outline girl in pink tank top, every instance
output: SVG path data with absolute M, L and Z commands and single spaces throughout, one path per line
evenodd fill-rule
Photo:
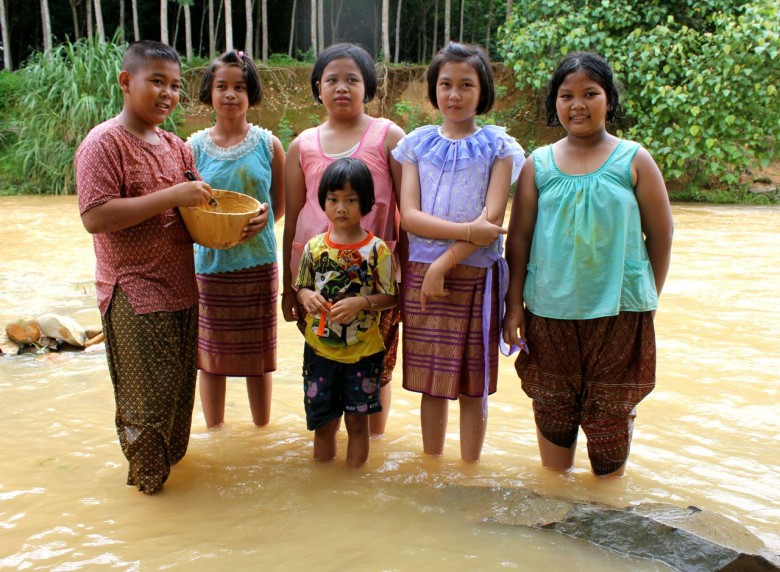
M 302 250 L 309 239 L 328 230 L 328 221 L 317 200 L 317 191 L 323 172 L 334 161 L 343 157 L 359 158 L 368 165 L 374 180 L 376 204 L 370 213 L 362 219 L 366 231 L 371 231 L 394 250 L 399 270 L 401 266 L 397 250 L 400 217 L 398 207 L 401 167 L 390 154 L 405 133 L 390 120 L 368 116 L 363 106 L 374 98 L 377 84 L 375 65 L 370 55 L 362 48 L 353 44 L 344 43 L 331 46 L 319 54 L 311 75 L 311 88 L 316 101 L 325 105 L 329 118 L 322 124 L 301 133 L 289 146 L 285 171 L 285 224 L 283 240 L 283 278 L 282 309 L 285 320 L 302 322 L 306 314 L 297 303 L 293 286 L 298 270 Z M 383 435 L 390 403 L 390 381 L 397 354 L 398 311 L 382 312 L 381 327 L 384 337 L 386 350 L 381 394 L 382 412 L 370 416 L 371 435 Z

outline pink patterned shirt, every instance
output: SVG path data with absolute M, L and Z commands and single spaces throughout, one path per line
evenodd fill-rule
M 191 307 L 199 301 L 195 279 L 192 241 L 178 212 L 171 209 L 127 229 L 92 235 L 96 257 L 96 287 L 100 312 L 105 314 L 117 284 L 125 292 L 136 314 L 177 311 Z M 114 118 L 94 127 L 81 144 L 76 154 L 76 176 L 80 213 L 116 198 L 138 197 L 164 189 L 184 181 L 184 170 L 190 170 L 197 174 L 191 154 L 183 142 L 173 134 L 157 129 L 161 142 L 155 146 L 130 133 Z

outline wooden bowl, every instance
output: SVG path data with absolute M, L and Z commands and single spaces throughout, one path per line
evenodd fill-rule
M 241 238 L 243 228 L 247 225 L 248 221 L 257 215 L 262 204 L 254 198 L 244 194 L 231 191 L 212 189 L 212 195 L 218 204 L 207 204 L 197 207 L 180 207 L 179 211 L 186 227 L 194 242 L 202 246 L 218 249 L 228 249 L 239 243 Z

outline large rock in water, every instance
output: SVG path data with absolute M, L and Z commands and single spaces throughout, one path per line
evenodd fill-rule
M 479 503 L 486 520 L 507 525 L 522 526 L 555 531 L 630 556 L 660 561 L 677 570 L 685 572 L 729 572 L 780 571 L 780 556 L 771 552 L 762 541 L 741 525 L 723 516 L 693 507 L 682 508 L 669 504 L 645 504 L 621 509 L 604 505 L 543 497 L 524 489 L 515 489 L 468 487 L 456 487 L 461 501 Z
M 28 319 L 20 319 L 8 324 L 5 330 L 7 335 L 12 341 L 22 345 L 31 344 L 42 344 L 43 335 L 39 325 L 36 321 Z
M 61 340 L 73 346 L 79 347 L 83 347 L 87 339 L 84 327 L 72 318 L 52 313 L 48 313 L 40 316 L 35 320 L 38 324 L 42 333 L 49 338 Z

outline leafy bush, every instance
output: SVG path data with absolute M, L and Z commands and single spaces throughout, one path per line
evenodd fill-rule
M 16 131 L 11 119 L 15 112 L 15 108 L 22 92 L 22 84 L 20 74 L 2 70 L 0 73 L 0 149 L 4 149 L 9 145 L 16 140 Z
M 118 114 L 122 108 L 123 96 L 117 80 L 125 47 L 114 42 L 101 43 L 96 39 L 83 39 L 75 43 L 67 42 L 56 47 L 49 54 L 36 53 L 23 69 L 17 72 L 21 76 L 22 94 L 15 123 L 18 130 L 18 140 L 12 150 L 11 159 L 16 162 L 28 182 L 36 187 L 39 193 L 64 194 L 75 192 L 75 175 L 74 158 L 77 147 L 92 127 Z M 162 127 L 173 130 L 177 116 L 170 117 Z
M 780 10 L 774 0 L 759 0 L 749 3 L 724 0 L 625 0 L 618 5 L 612 0 L 588 2 L 577 0 L 532 0 L 519 7 L 499 33 L 499 45 L 507 64 L 514 69 L 518 85 L 542 90 L 563 55 L 578 50 L 598 51 L 612 66 L 623 85 L 622 96 L 627 116 L 618 134 L 636 140 L 649 149 L 667 178 L 688 178 L 706 184 L 735 184 L 746 170 L 757 164 L 764 165 L 777 156 L 780 131 L 780 103 L 775 82 L 780 75 Z

